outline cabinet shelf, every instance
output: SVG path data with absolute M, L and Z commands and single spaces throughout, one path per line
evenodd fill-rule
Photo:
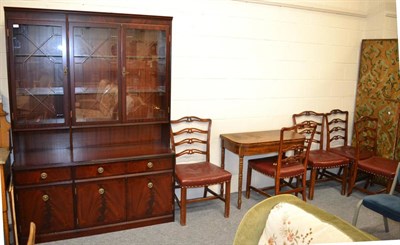
M 164 56 L 126 56 L 126 59 L 131 60 L 141 60 L 145 61 L 158 60 L 166 60 L 166 57 Z
M 61 58 L 64 56 L 61 54 L 34 54 L 22 53 L 24 54 L 20 53 L 16 53 L 15 56 L 16 57 L 21 58 L 19 57 L 26 58 Z
M 82 58 L 86 59 L 90 58 L 95 59 L 117 59 L 118 57 L 114 55 L 84 55 L 86 54 L 80 55 L 76 55 L 75 53 L 74 58 Z
M 62 87 L 38 87 L 34 88 L 18 88 L 16 91 L 16 95 L 19 96 L 26 96 L 35 95 L 39 96 L 56 95 L 64 95 L 64 88 Z
M 166 93 L 165 87 L 161 87 L 154 89 L 143 89 L 129 88 L 129 86 L 127 89 L 127 93 L 133 94 L 137 93 L 135 94 L 144 93 L 162 93 L 162 94 Z

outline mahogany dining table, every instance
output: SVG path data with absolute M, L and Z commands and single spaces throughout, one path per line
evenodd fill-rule
M 237 133 L 220 134 L 221 142 L 221 167 L 225 169 L 225 150 L 228 150 L 235 154 L 239 155 L 239 161 L 238 192 L 237 208 L 240 209 L 241 207 L 243 172 L 243 160 L 245 156 L 249 156 L 265 154 L 278 152 L 279 148 L 280 138 L 280 130 L 270 130 L 266 131 L 244 132 Z M 297 133 L 288 132 L 284 136 L 284 145 L 298 144 L 300 142 L 304 141 L 305 137 L 301 134 Z

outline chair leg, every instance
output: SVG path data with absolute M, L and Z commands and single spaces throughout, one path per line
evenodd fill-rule
M 232 182 L 228 181 L 224 184 L 226 185 L 225 192 L 225 215 L 223 215 L 227 218 L 229 217 L 230 211 L 230 187 L 231 183 Z
M 340 167 L 343 168 L 342 179 L 342 186 L 341 195 L 345 195 L 346 193 L 347 176 L 348 174 L 348 166 L 344 166 L 346 167 Z
M 296 183 L 295 188 L 298 189 L 299 189 L 300 183 L 300 176 L 297 176 L 296 179 Z M 300 192 L 295 192 L 295 196 L 298 197 L 298 193 Z
M 180 203 L 181 201 L 180 214 L 180 224 L 183 226 L 187 225 L 186 224 L 186 204 L 187 192 L 187 188 L 185 187 L 181 187 L 181 198 Z
M 356 178 L 357 176 L 357 170 L 355 166 L 355 164 L 353 164 L 351 169 L 350 172 L 349 184 L 348 189 L 347 196 L 350 196 L 354 187 Z
M 302 195 L 303 201 L 306 201 L 306 179 L 307 173 L 305 173 L 302 177 Z M 300 180 L 301 179 L 298 179 L 298 183 Z M 300 178 L 300 177 L 301 176 L 297 177 Z
M 224 193 L 224 184 L 223 182 L 220 186 L 220 196 L 223 197 Z
M 392 186 L 392 184 L 396 184 L 397 183 L 393 183 L 393 180 L 387 179 L 386 192 L 388 194 L 389 194 Z
M 246 189 L 246 198 L 249 199 L 250 197 L 250 189 L 251 181 L 252 173 L 252 169 L 249 165 L 247 171 Z
M 355 227 L 358 219 L 359 212 L 363 202 L 363 200 L 360 200 L 357 205 L 355 211 L 352 222 L 353 227 L 354 225 Z
M 313 200 L 314 193 L 314 189 L 317 176 L 317 169 L 312 168 L 314 169 L 311 170 L 310 183 L 309 190 L 309 194 L 308 196 L 309 200 Z
M 275 177 L 275 187 L 274 189 L 275 195 L 279 195 L 280 193 L 281 187 L 281 183 L 284 181 Z
M 383 216 L 383 217 L 384 224 L 385 232 L 389 232 L 388 220 L 387 217 Z

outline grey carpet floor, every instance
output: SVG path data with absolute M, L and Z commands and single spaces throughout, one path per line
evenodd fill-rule
M 231 194 L 231 209 L 229 218 L 224 218 L 223 214 L 224 210 L 224 206 L 222 202 L 218 200 L 193 204 L 188 207 L 187 220 L 187 225 L 182 227 L 179 223 L 179 210 L 176 204 L 175 217 L 175 222 L 115 232 L 53 242 L 45 243 L 41 243 L 48 245 L 61 245 L 66 244 L 70 245 L 93 244 L 99 245 L 104 244 L 128 245 L 135 244 L 147 244 L 152 245 L 158 244 L 193 245 L 212 244 L 225 245 L 232 244 L 237 227 L 247 210 L 257 203 L 266 198 L 252 191 L 250 199 L 242 198 L 242 207 L 239 211 L 236 207 L 237 199 L 237 193 Z M 353 216 L 356 203 L 365 195 L 355 190 L 350 197 L 340 195 L 340 189 L 338 184 L 333 182 L 326 182 L 317 186 L 315 191 L 314 200 L 308 202 L 351 223 Z M 393 242 L 400 243 L 400 223 L 389 220 L 389 226 L 390 230 L 387 234 L 384 229 L 382 216 L 362 207 L 358 221 L 357 227 L 383 240 L 399 240 Z

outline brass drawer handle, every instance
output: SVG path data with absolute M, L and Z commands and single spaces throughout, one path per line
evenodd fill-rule
M 152 168 L 153 167 L 153 163 L 152 162 L 148 162 L 147 165 L 148 168 Z
M 104 168 L 103 167 L 99 167 L 97 170 L 98 173 L 101 174 L 104 172 Z
M 147 188 L 151 188 L 149 189 L 153 188 L 153 183 L 151 182 L 149 182 L 147 186 L 149 187 Z
M 49 196 L 46 194 L 42 196 L 42 200 L 45 202 L 47 202 L 49 200 Z
M 46 172 L 42 172 L 40 175 L 41 179 L 44 180 L 48 177 L 48 174 Z
M 105 192 L 104 188 L 99 188 L 98 193 L 101 195 L 103 195 Z

